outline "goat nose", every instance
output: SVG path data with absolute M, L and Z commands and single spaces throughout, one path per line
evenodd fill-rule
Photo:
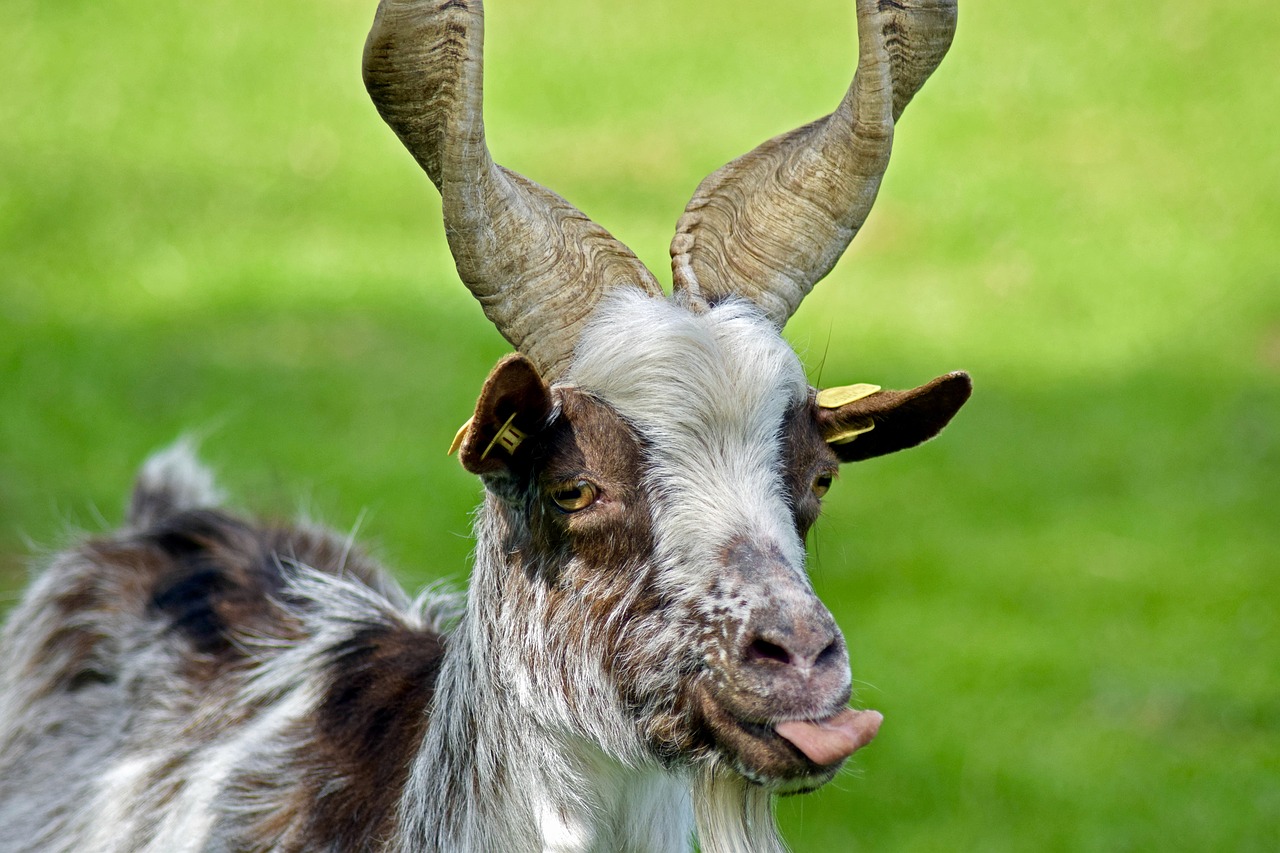
M 846 658 L 842 636 L 828 617 L 793 621 L 787 624 L 778 619 L 771 619 L 768 623 L 755 625 L 745 645 L 743 659 L 747 665 L 760 670 L 793 670 L 803 674 L 817 674 L 841 667 Z

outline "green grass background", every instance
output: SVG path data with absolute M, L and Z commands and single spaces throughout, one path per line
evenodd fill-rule
M 814 538 L 814 581 L 848 634 L 861 701 L 887 714 L 882 736 L 822 793 L 781 803 L 781 820 L 796 850 L 1280 850 L 1280 208 L 1280 16 L 1271 0 L 1130 5 L 964 0 L 953 51 L 907 112 L 878 206 L 853 248 L 786 329 L 817 380 L 908 386 L 955 367 L 973 371 L 977 394 L 943 438 L 923 449 L 846 469 Z M 359 55 L 373 0 L 153 4 L 128 0 L 6 0 L 0 14 L 0 601 L 14 601 L 35 551 L 117 522 L 133 470 L 146 453 L 192 430 L 242 506 L 359 526 L 407 582 L 465 577 L 478 484 L 443 454 L 504 344 L 455 278 L 433 189 L 375 114 L 359 83 Z M 557 189 L 629 243 L 664 279 L 673 223 L 700 177 L 763 139 L 826 112 L 841 96 L 855 62 L 852 3 L 490 1 L 487 125 L 497 159 Z

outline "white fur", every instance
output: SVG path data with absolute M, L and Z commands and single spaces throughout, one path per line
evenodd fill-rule
M 135 495 L 162 495 L 167 511 L 177 511 L 222 505 L 225 497 L 216 484 L 212 472 L 197 460 L 196 441 L 189 436 L 185 436 L 164 449 L 155 453 L 146 460 L 138 476 Z M 147 514 L 151 507 L 134 507 L 129 523 L 142 528 L 155 520 Z
M 184 787 L 178 805 L 165 811 L 165 818 L 155 839 L 147 848 L 148 853 L 196 853 L 206 849 L 215 818 L 214 803 L 230 775 L 244 766 L 247 761 L 275 744 L 288 724 L 307 715 L 314 706 L 315 698 L 305 687 L 290 692 L 273 704 L 258 718 L 237 732 L 236 736 L 202 751 L 194 761 L 199 771 L 191 775 L 189 783 Z

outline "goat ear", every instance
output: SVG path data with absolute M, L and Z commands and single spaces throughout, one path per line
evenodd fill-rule
M 520 353 L 505 356 L 494 368 L 483 386 L 473 418 L 460 430 L 453 449 L 460 449 L 460 460 L 465 469 L 474 474 L 488 474 L 507 469 L 530 452 L 528 438 L 540 430 L 551 408 L 550 392 L 532 363 Z
M 824 438 L 842 462 L 860 461 L 915 446 L 933 437 L 941 431 L 971 395 L 972 385 L 969 375 L 963 372 L 955 372 L 937 378 L 915 389 L 903 391 L 882 391 L 873 386 L 852 386 L 842 389 L 828 389 L 818 394 L 818 422 Z

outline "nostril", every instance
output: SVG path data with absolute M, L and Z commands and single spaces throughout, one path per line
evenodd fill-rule
M 822 667 L 831 663 L 839 657 L 840 645 L 838 641 L 833 639 L 815 658 L 815 667 Z
M 747 660 L 751 662 L 771 661 L 785 665 L 791 664 L 791 656 L 785 648 L 761 638 L 756 638 L 747 648 Z

